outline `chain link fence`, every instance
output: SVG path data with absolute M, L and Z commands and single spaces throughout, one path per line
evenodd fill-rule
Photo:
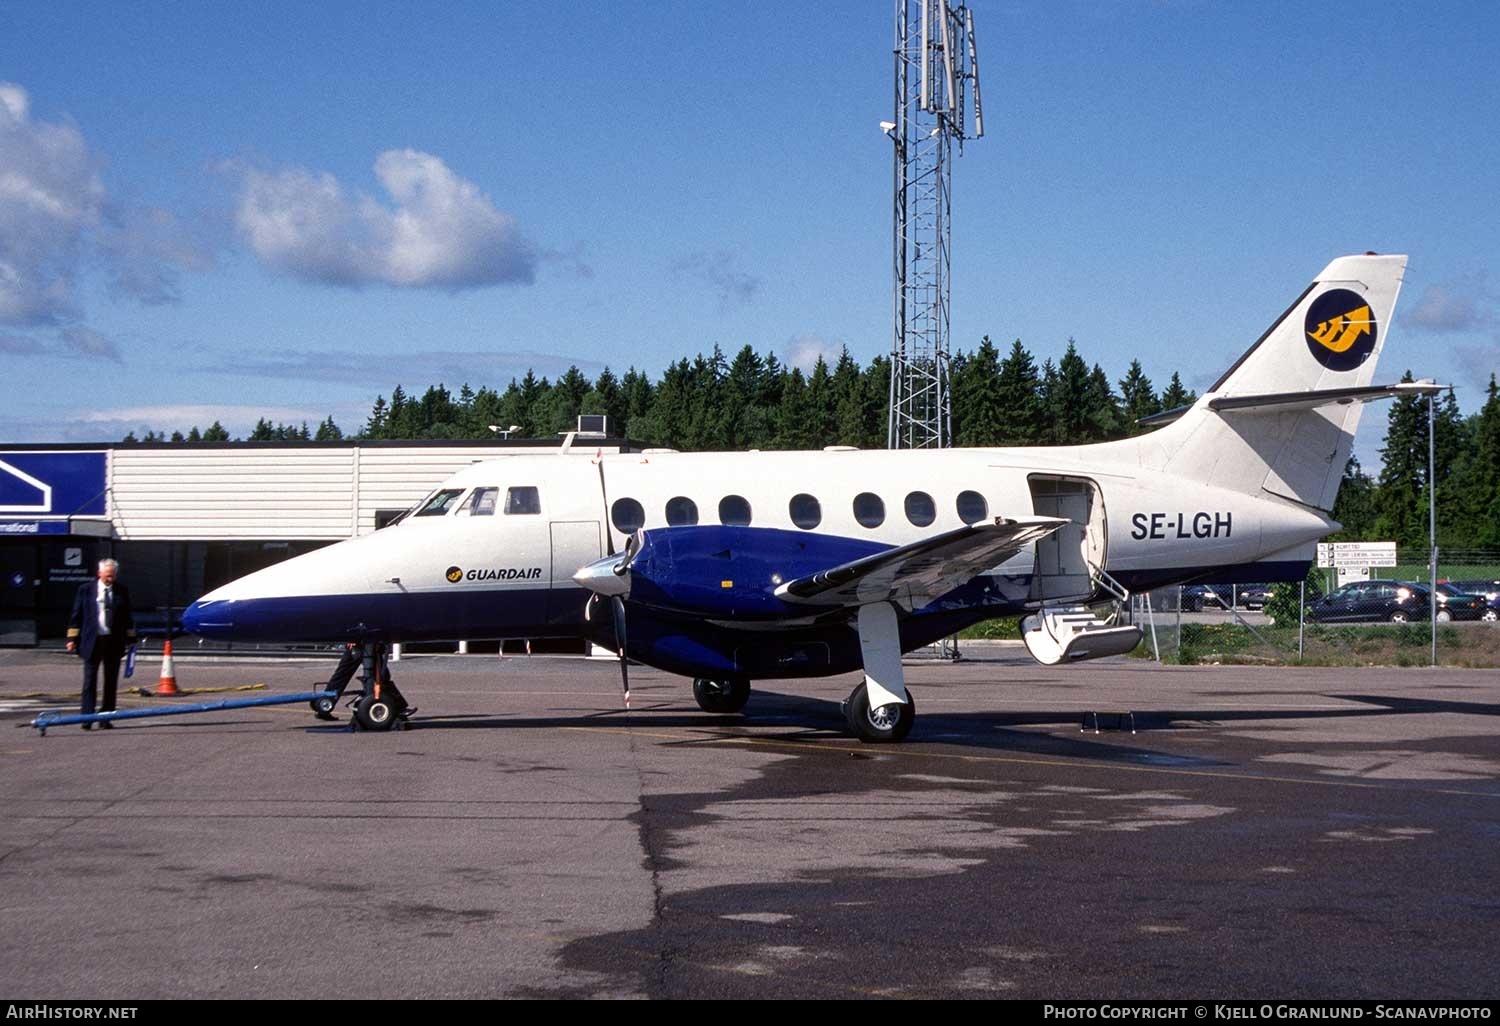
M 1400 550 L 1396 567 L 1370 569 L 1369 579 L 1337 581 L 1334 571 L 1314 569 L 1303 583 L 1218 585 L 1208 584 L 1168 588 L 1133 596 L 1128 615 L 1143 630 L 1144 640 L 1135 655 L 1175 663 L 1212 663 L 1500 667 L 1500 551 L 1439 551 L 1435 593 L 1424 550 Z

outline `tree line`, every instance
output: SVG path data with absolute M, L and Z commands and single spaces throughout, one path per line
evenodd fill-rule
M 315 428 L 260 420 L 246 441 L 416 440 L 494 438 L 497 431 L 516 438 L 554 438 L 574 428 L 579 414 L 608 415 L 611 435 L 681 450 L 812 449 L 835 444 L 880 449 L 886 445 L 891 360 L 879 355 L 863 368 L 845 348 L 831 365 L 820 357 L 808 373 L 746 345 L 730 360 L 720 348 L 670 364 L 657 381 L 633 367 L 618 377 L 607 367 L 593 381 L 573 366 L 552 382 L 529 371 L 502 390 L 463 384 L 456 395 L 441 383 L 415 395 L 398 384 L 388 396 L 378 395 L 362 428 L 347 436 L 329 416 Z M 1084 359 L 1071 338 L 1062 357 L 1039 364 L 1019 339 L 1003 354 L 986 336 L 974 351 L 955 354 L 949 371 L 954 444 L 961 446 L 1065 445 L 1116 439 L 1148 430 L 1140 419 L 1191 404 L 1198 397 L 1174 374 L 1159 392 L 1135 359 L 1119 380 Z M 1444 548 L 1500 547 L 1500 399 L 1493 374 L 1480 412 L 1463 418 L 1450 391 L 1437 401 L 1434 429 L 1438 538 Z M 1404 547 L 1426 547 L 1428 489 L 1426 399 L 1406 396 L 1393 402 L 1388 412 L 1382 469 L 1373 477 L 1351 458 L 1333 514 L 1345 527 L 1335 540 L 1394 540 Z M 217 421 L 204 431 L 126 437 L 125 441 L 230 441 L 229 433 Z

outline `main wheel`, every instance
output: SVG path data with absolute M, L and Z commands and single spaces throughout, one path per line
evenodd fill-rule
M 1481 616 L 1482 621 L 1492 623 L 1500 621 L 1500 612 L 1493 608 L 1487 608 Z
M 703 711 L 718 714 L 730 714 L 739 712 L 746 706 L 751 690 L 749 681 L 744 679 L 734 679 L 719 681 L 702 678 L 694 678 L 693 691 L 696 702 Z
M 854 688 L 845 704 L 846 721 L 851 733 L 864 742 L 891 742 L 903 740 L 910 731 L 915 719 L 914 699 L 908 691 L 907 702 L 871 708 L 866 684 L 862 683 Z
M 1452 612 L 1446 609 L 1440 609 L 1436 615 L 1437 622 L 1444 623 L 1450 622 L 1453 620 L 1453 616 Z
M 355 720 L 361 729 L 373 731 L 389 731 L 398 720 L 398 709 L 392 701 L 386 698 L 377 699 L 370 696 L 363 696 L 356 701 L 353 711 Z
M 1406 623 L 1410 620 L 1408 614 L 1403 610 L 1398 609 L 1390 614 L 1389 620 L 1394 623 Z

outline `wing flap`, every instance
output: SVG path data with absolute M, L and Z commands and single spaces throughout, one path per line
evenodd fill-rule
M 924 604 L 1013 556 L 1026 546 L 1053 533 L 1070 521 L 1052 517 L 1023 517 L 967 526 L 864 557 L 781 584 L 774 594 L 785 602 L 821 606 L 859 606 L 874 602 L 909 599 L 912 605 Z

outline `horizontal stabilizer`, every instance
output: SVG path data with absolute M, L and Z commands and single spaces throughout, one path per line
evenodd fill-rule
M 1373 401 L 1405 395 L 1435 394 L 1449 388 L 1429 380 L 1415 382 L 1404 382 L 1382 386 L 1353 387 L 1255 395 L 1210 397 L 1207 403 L 1209 409 L 1220 412 L 1263 410 L 1276 413 L 1334 405 Z
M 911 606 L 923 605 L 1011 557 L 1026 546 L 1048 536 L 1070 522 L 1066 519 L 1033 516 L 1015 519 L 996 518 L 995 522 L 963 527 L 827 569 L 780 585 L 774 595 L 785 602 L 826 606 L 858 606 L 880 601 L 901 601 Z

